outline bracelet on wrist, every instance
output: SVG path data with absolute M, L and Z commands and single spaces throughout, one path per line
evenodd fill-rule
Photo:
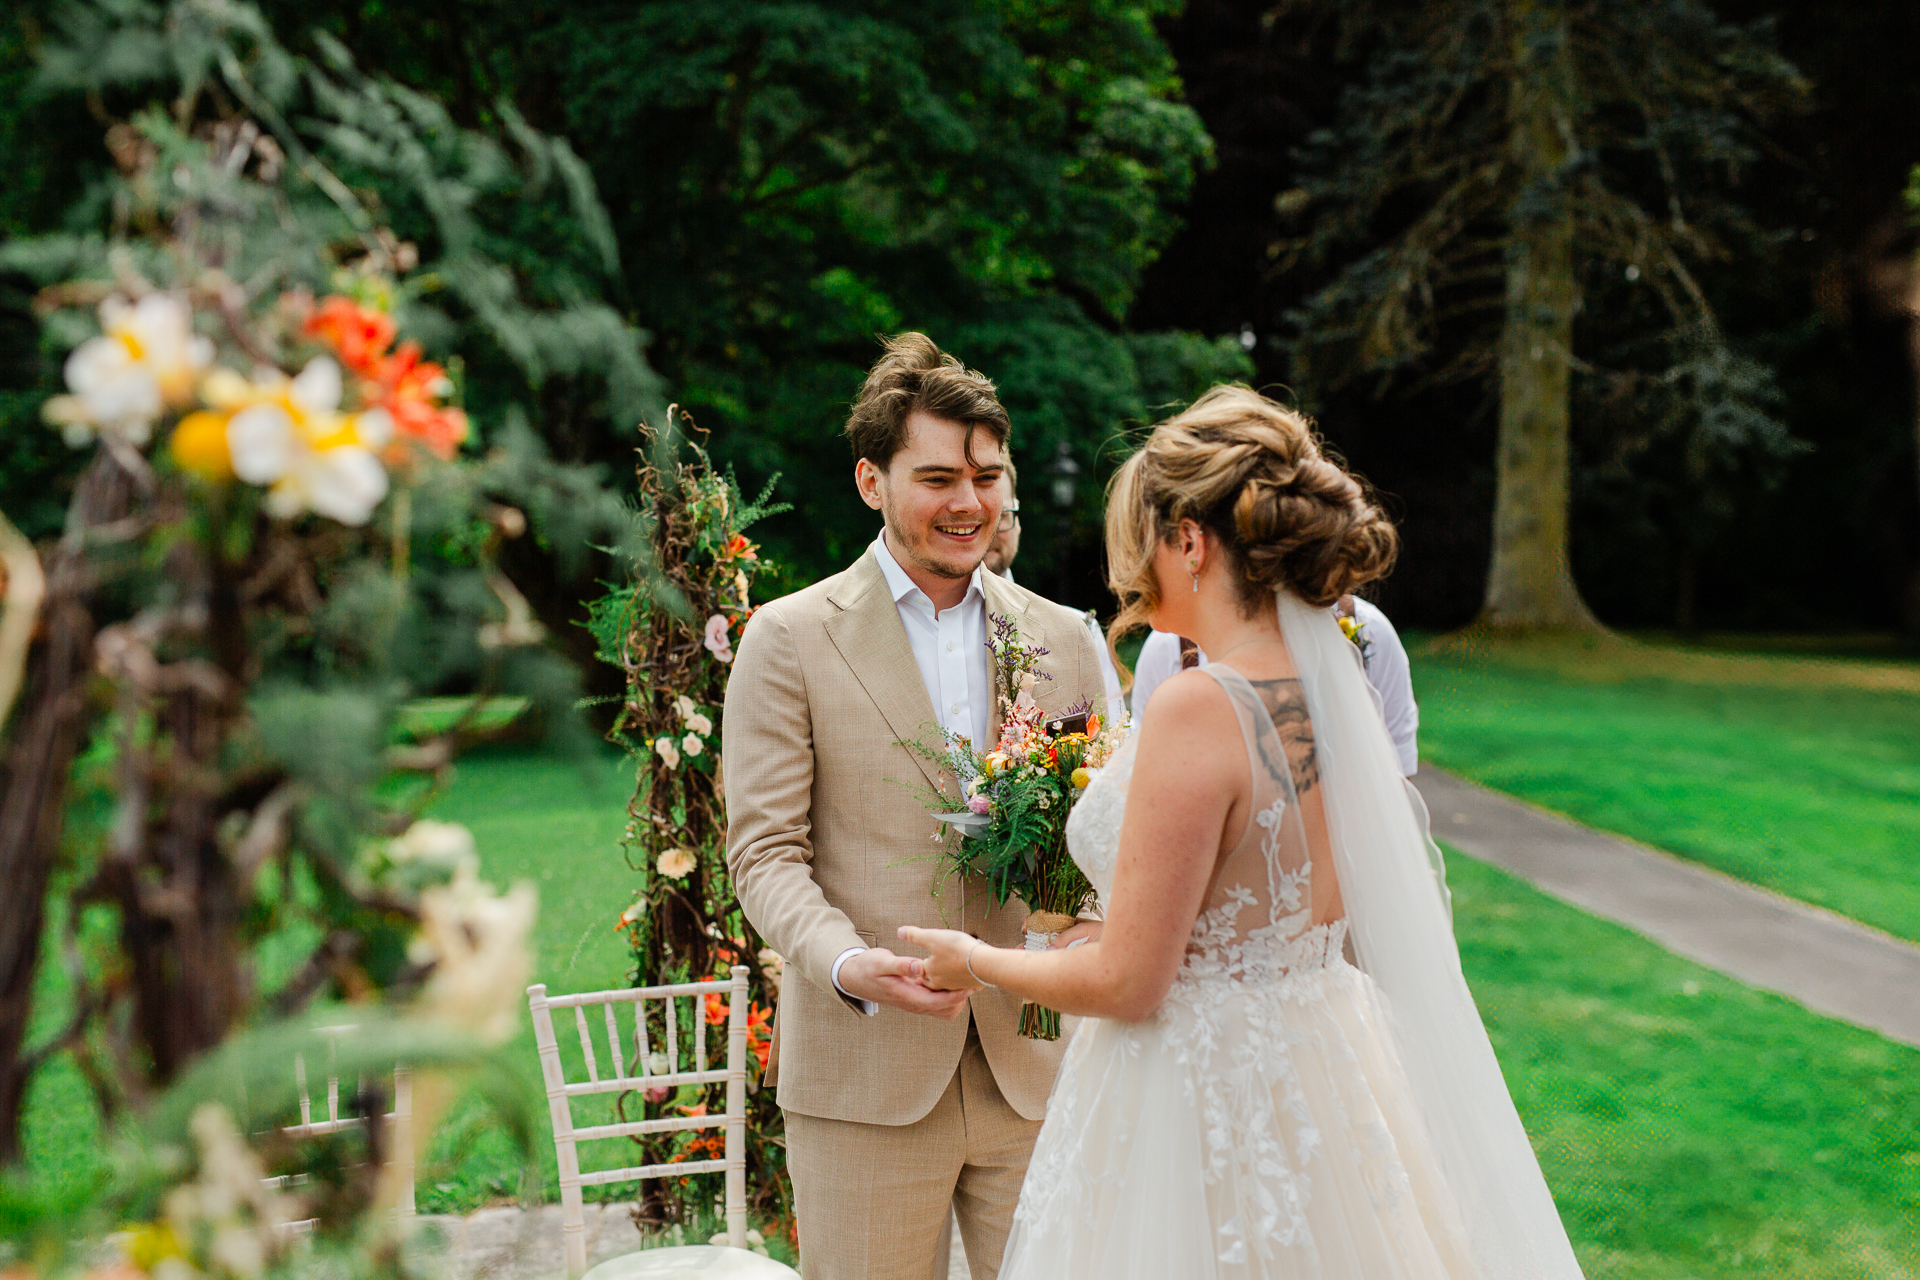
M 976 938 L 965 955 L 964 960 L 965 967 L 971 978 L 983 987 L 991 987 L 995 985 L 984 980 L 975 972 L 971 963 L 971 957 L 975 949 L 982 943 L 983 939 Z

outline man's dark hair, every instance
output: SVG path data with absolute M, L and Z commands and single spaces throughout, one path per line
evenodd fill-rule
M 884 470 L 906 441 L 908 419 L 915 411 L 966 425 L 965 456 L 971 465 L 974 430 L 983 428 L 998 444 L 1005 445 L 1011 424 L 990 380 L 941 351 L 932 340 L 920 332 L 908 332 L 883 340 L 885 354 L 872 366 L 844 429 L 856 458 L 865 458 Z

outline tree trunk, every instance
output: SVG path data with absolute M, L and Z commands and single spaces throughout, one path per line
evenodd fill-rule
M 86 684 L 93 672 L 92 582 L 80 546 L 64 544 L 49 557 L 42 636 L 30 660 L 23 701 L 0 760 L 0 886 L 4 886 L 6 909 L 0 912 L 0 1167 L 17 1163 L 21 1155 L 20 1120 L 37 1058 L 26 1053 L 25 1041 L 32 1010 L 32 991 L 41 951 L 45 897 L 60 846 L 68 775 L 87 720 Z M 69 535 L 121 518 L 129 506 L 128 477 L 103 451 L 79 482 L 69 523 Z
M 1911 268 L 1909 296 L 1907 301 L 1909 354 L 1914 374 L 1916 464 L 1920 466 L 1920 260 Z M 1920 635 L 1920 564 L 1916 564 L 1909 575 L 1902 619 L 1906 631 L 1911 635 Z
M 1570 382 L 1572 325 L 1577 293 L 1573 254 L 1573 219 L 1565 183 L 1574 152 L 1575 88 L 1567 18 L 1555 0 L 1509 0 L 1516 73 L 1510 87 L 1510 149 L 1523 181 L 1510 215 L 1505 322 L 1499 351 L 1500 403 L 1493 547 L 1481 622 L 1502 629 L 1600 629 L 1573 582 L 1568 559 Z

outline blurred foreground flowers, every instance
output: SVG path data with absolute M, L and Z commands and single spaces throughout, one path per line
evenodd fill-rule
M 528 886 L 501 891 L 481 880 L 474 840 L 462 827 L 421 819 L 490 705 L 513 704 L 547 736 L 590 750 L 576 674 L 502 564 L 502 548 L 524 536 L 532 549 L 515 564 L 570 576 L 593 545 L 644 556 L 631 514 L 595 470 L 555 462 L 529 412 L 547 386 L 632 424 L 652 385 L 638 334 L 577 277 L 542 295 L 487 254 L 536 204 L 541 225 L 599 228 L 602 211 L 570 150 L 522 126 L 508 144 L 459 127 L 431 100 L 354 69 L 323 37 L 323 63 L 280 47 L 263 15 L 243 3 L 79 4 L 44 46 L 49 81 L 130 109 L 108 128 L 118 170 L 74 213 L 72 233 L 0 243 L 0 268 L 35 280 L 45 347 L 61 370 L 41 415 L 74 448 L 88 450 L 62 532 L 34 547 L 0 517 L 0 865 L 10 926 L 0 931 L 0 972 L 26 975 L 26 990 L 61 988 L 59 1007 L 0 1001 L 0 1166 L 18 1162 L 35 1071 L 56 1052 L 89 1083 L 98 1181 L 80 1199 L 32 1182 L 0 1181 L 0 1274 L 66 1280 L 112 1253 L 114 1274 L 155 1280 L 415 1271 L 395 1208 L 411 1203 L 417 1161 L 458 1092 L 470 1088 L 529 1163 L 540 1103 L 511 1062 L 537 905 Z M 461 351 L 490 361 L 485 445 L 456 399 L 463 382 Z M 337 1079 L 338 1124 L 307 1125 L 296 1080 Z M 61 956 L 64 984 L 35 983 L 42 955 Z M 407 713 L 429 702 L 456 709 L 425 722 Z

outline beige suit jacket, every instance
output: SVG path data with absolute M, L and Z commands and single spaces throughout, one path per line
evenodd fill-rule
M 910 1124 L 929 1113 L 954 1076 L 967 1038 L 967 1018 L 945 1021 L 886 1008 L 864 1017 L 835 991 L 830 972 L 834 959 L 851 947 L 884 946 L 903 954 L 924 954 L 896 938 L 902 923 L 963 928 L 998 946 L 1019 945 L 1025 910 L 1017 899 L 995 910 L 983 880 L 957 880 L 944 870 L 924 792 L 938 783 L 937 767 L 901 744 L 934 740 L 935 713 L 883 574 L 870 548 L 852 568 L 757 610 L 739 643 L 724 708 L 723 767 L 729 824 L 727 859 L 747 919 L 786 960 L 770 1072 L 782 1108 L 824 1118 L 891 1125 Z M 1081 616 L 988 573 L 982 576 L 987 612 L 1015 618 L 1026 642 L 1049 648 L 1035 692 L 1043 708 L 1056 712 L 1103 694 L 1097 650 Z M 1042 1043 L 1017 1036 L 1018 1000 L 997 989 L 985 989 L 970 1002 L 983 1049 L 1003 1094 L 1023 1117 L 1040 1119 L 1067 1039 Z

